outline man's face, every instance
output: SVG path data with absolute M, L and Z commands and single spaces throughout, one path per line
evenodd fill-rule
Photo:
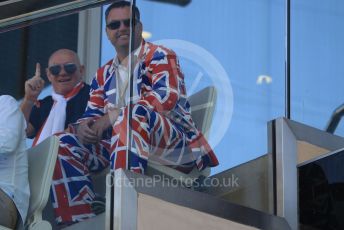
M 67 95 L 73 89 L 76 84 L 80 82 L 84 73 L 84 67 L 80 65 L 79 61 L 76 57 L 72 52 L 64 51 L 59 51 L 53 55 L 50 59 L 46 71 L 48 78 L 51 83 L 54 90 L 57 94 L 63 95 Z
M 113 45 L 116 49 L 116 50 L 123 49 L 127 49 L 129 48 L 130 40 L 130 27 L 126 25 L 123 21 L 130 19 L 130 8 L 128 7 L 123 7 L 119 8 L 113 8 L 109 13 L 106 24 L 108 25 L 115 22 L 115 23 L 120 21 L 120 24 L 118 28 L 114 29 L 113 29 L 106 27 L 106 32 L 109 39 Z M 141 24 L 138 20 L 135 27 L 135 43 L 136 47 L 140 44 L 142 37 L 142 26 Z

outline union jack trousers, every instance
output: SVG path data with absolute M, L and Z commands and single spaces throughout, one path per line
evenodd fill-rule
M 138 100 L 133 103 L 131 117 L 131 126 L 127 128 L 128 120 L 128 105 L 120 108 L 120 115 L 112 126 L 104 135 L 104 139 L 95 145 L 84 145 L 78 140 L 77 136 L 71 133 L 64 133 L 58 134 L 60 141 L 60 146 L 52 184 L 51 195 L 57 223 L 62 224 L 82 221 L 95 215 L 91 209 L 91 204 L 95 196 L 90 175 L 94 172 L 100 171 L 109 166 L 114 170 L 120 168 L 127 169 L 139 173 L 144 173 L 149 159 L 174 167 L 184 172 L 190 172 L 194 166 L 201 170 L 208 166 L 212 167 L 218 164 L 217 158 L 201 133 L 197 130 L 190 114 L 190 106 L 187 100 L 183 74 L 180 69 L 175 53 L 167 48 L 142 41 L 141 49 L 138 56 L 138 62 L 135 68 Z M 116 103 L 116 63 L 116 58 L 99 69 L 91 85 L 90 98 L 84 115 L 77 123 L 90 118 L 97 119 L 107 114 L 107 110 Z M 127 133 L 131 129 L 130 147 L 128 152 Z

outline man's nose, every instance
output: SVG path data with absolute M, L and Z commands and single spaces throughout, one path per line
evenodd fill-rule
M 119 30 L 127 29 L 128 28 L 123 21 L 120 21 L 120 25 Z
M 62 67 L 60 72 L 59 75 L 68 75 L 64 68 L 65 67 Z

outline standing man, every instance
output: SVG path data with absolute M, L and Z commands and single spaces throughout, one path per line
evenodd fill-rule
M 28 161 L 25 140 L 25 131 L 26 123 L 23 115 L 19 108 L 17 101 L 12 96 L 4 95 L 0 97 L 0 226 L 4 226 L 11 229 L 17 229 L 16 227 L 17 223 L 23 224 L 26 218 L 29 205 L 29 196 L 30 192 L 28 178 Z
M 74 126 L 76 135 L 66 134 L 59 135 L 61 139 L 57 163 L 54 174 L 53 183 L 55 210 L 58 222 L 68 224 L 80 221 L 95 215 L 91 209 L 91 204 L 95 196 L 90 178 L 90 172 L 102 170 L 110 164 L 112 170 L 120 168 L 127 169 L 139 173 L 144 173 L 147 166 L 148 158 L 167 165 L 171 165 L 183 171 L 189 171 L 196 166 L 200 171 L 209 166 L 216 166 L 219 162 L 203 136 L 196 128 L 190 114 L 190 106 L 187 100 L 184 79 L 175 53 L 167 48 L 147 42 L 142 39 L 142 27 L 139 10 L 135 8 L 133 14 L 135 29 L 133 51 L 131 55 L 135 67 L 133 72 L 134 88 L 132 102 L 132 115 L 128 116 L 129 86 L 129 56 L 131 5 L 126 1 L 116 1 L 108 7 L 105 13 L 106 21 L 106 33 L 116 51 L 116 56 L 98 70 L 91 84 L 90 99 L 86 110 L 83 116 Z M 132 129 L 131 144 L 131 151 L 127 154 L 128 143 L 127 138 L 128 129 Z M 127 127 L 129 118 L 132 126 Z
M 53 89 L 52 95 L 46 97 L 42 100 L 36 100 L 44 87 L 44 81 L 41 77 L 40 63 L 36 63 L 36 72 L 34 77 L 25 82 L 25 95 L 21 107 L 27 122 L 27 126 L 26 133 L 28 138 L 35 138 L 33 145 L 38 144 L 46 138 L 58 132 L 64 131 L 70 123 L 77 121 L 84 112 L 89 98 L 89 91 L 90 87 L 81 80 L 84 74 L 84 66 L 80 64 L 79 58 L 74 51 L 67 49 L 61 49 L 56 51 L 50 56 L 46 73 Z

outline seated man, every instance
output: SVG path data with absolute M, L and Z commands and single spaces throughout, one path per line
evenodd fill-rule
M 44 81 L 41 77 L 39 63 L 37 63 L 35 76 L 25 82 L 25 95 L 21 107 L 28 125 L 26 130 L 27 137 L 31 138 L 35 137 L 33 145 L 38 144 L 46 138 L 67 128 L 69 124 L 75 122 L 84 113 L 89 97 L 89 91 L 90 87 L 81 80 L 84 74 L 84 66 L 80 64 L 79 58 L 74 51 L 66 49 L 61 49 L 56 51 L 50 56 L 46 72 L 48 79 L 52 85 L 53 91 L 51 96 L 47 96 L 42 100 L 36 100 L 44 87 Z
M 142 26 L 139 11 L 136 7 L 134 21 L 135 26 L 134 43 L 132 59 L 135 67 L 133 73 L 134 89 L 131 108 L 132 112 L 129 117 L 129 85 L 128 63 L 130 32 L 130 3 L 126 1 L 116 1 L 108 7 L 105 14 L 107 35 L 116 50 L 117 55 L 97 71 L 96 75 L 91 84 L 90 99 L 86 110 L 83 116 L 73 127 L 76 135 L 66 133 L 60 135 L 60 146 L 57 162 L 54 173 L 53 182 L 54 205 L 58 223 L 68 224 L 80 221 L 95 215 L 91 208 L 91 204 L 95 197 L 90 176 L 91 172 L 102 170 L 110 164 L 110 168 L 114 170 L 119 168 L 128 169 L 138 173 L 144 173 L 147 166 L 148 158 L 168 165 L 172 165 L 186 172 L 197 166 L 200 171 L 209 166 L 216 166 L 218 162 L 216 157 L 204 137 L 196 128 L 190 114 L 190 106 L 187 98 L 183 75 L 175 53 L 167 48 L 147 42 L 142 39 Z M 132 130 L 130 151 L 127 151 L 128 147 L 127 133 Z M 130 127 L 127 126 L 130 119 Z
M 24 223 L 27 214 L 29 203 L 29 195 L 30 193 L 28 179 L 28 162 L 25 141 L 25 133 L 26 123 L 23 115 L 15 99 L 8 95 L 0 96 L 0 225 L 13 229 L 16 227 L 18 218 L 17 214 L 18 212 L 21 218 L 21 223 Z

